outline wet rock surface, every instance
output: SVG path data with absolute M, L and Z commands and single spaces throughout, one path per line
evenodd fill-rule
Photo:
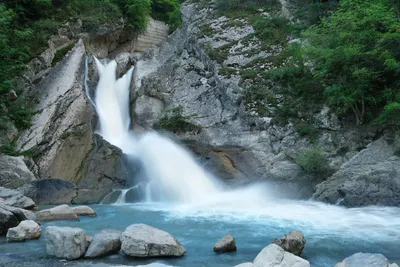
M 273 239 L 273 243 L 281 247 L 286 251 L 291 253 L 297 256 L 301 255 L 306 243 L 304 236 L 301 232 L 297 231 L 293 231 L 281 237 L 274 240 Z
M 31 239 L 39 239 L 42 233 L 41 227 L 34 221 L 32 220 L 25 220 L 20 222 L 18 226 L 8 229 L 7 235 L 7 241 L 10 242 L 19 242 Z
M 224 237 L 215 244 L 214 249 L 213 247 L 214 252 L 220 253 L 236 251 L 236 242 L 233 236 L 229 235 L 228 235 Z

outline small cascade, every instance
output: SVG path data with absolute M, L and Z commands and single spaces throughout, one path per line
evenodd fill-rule
M 116 202 L 116 204 L 119 204 L 126 203 L 126 195 L 129 190 L 130 189 L 123 189 L 122 188 L 121 193 L 119 197 Z

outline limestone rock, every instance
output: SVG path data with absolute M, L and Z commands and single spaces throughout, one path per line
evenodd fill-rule
M 153 97 L 145 96 L 141 96 L 136 100 L 135 104 L 134 113 L 135 121 L 140 125 L 143 127 L 148 128 L 152 127 L 153 125 L 156 121 L 161 115 L 165 105 L 164 104 L 161 100 Z
M 18 191 L 2 187 L 0 187 L 0 198 L 4 199 L 4 204 L 15 207 L 25 209 L 30 209 L 34 207 L 35 203 L 32 199 L 25 196 L 18 192 Z
M 85 257 L 90 258 L 99 257 L 108 255 L 118 253 L 121 248 L 121 240 L 120 242 L 121 232 L 119 231 L 107 229 L 104 229 L 99 232 L 95 234 L 86 252 Z
M 310 267 L 309 262 L 301 258 L 283 250 L 282 248 L 275 244 L 271 244 L 263 249 L 256 257 L 253 263 L 255 267 L 289 267 L 287 266 L 294 267 Z
M 334 267 L 368 267 L 398 267 L 397 264 L 390 264 L 388 259 L 384 256 L 382 254 L 362 253 L 356 253 L 351 256 L 345 259 L 341 262 L 336 264 Z
M 18 226 L 21 221 L 26 220 L 26 217 L 22 211 L 22 209 L 16 208 L 2 204 L 0 202 L 0 235 L 2 235 L 6 233 L 8 229 L 14 227 Z
M 214 247 L 214 251 L 219 253 L 226 252 L 236 251 L 236 242 L 233 236 L 229 235 L 227 235 L 217 242 Z
M 77 259 L 83 256 L 85 252 L 86 246 L 85 232 L 81 228 L 61 227 L 50 226 L 46 228 L 46 246 L 47 254 L 58 258 L 62 258 L 70 260 Z
M 15 227 L 8 229 L 7 235 L 7 241 L 12 242 L 16 242 L 28 240 L 33 239 L 39 239 L 42 233 L 41 227 L 34 221 L 32 220 L 23 220 L 25 221 L 21 221 L 19 225 Z
M 338 203 L 341 205 L 350 207 L 368 205 L 377 205 L 398 206 L 400 203 L 400 157 L 393 156 L 394 148 L 383 137 L 371 144 L 365 149 L 356 154 L 351 160 L 342 166 L 332 177 L 318 185 L 314 197 L 315 199 L 328 202 L 333 204 Z
M 78 216 L 77 215 L 72 208 L 71 209 L 68 205 L 64 204 L 65 205 L 60 205 L 53 208 L 43 210 L 36 212 L 36 214 L 37 220 L 42 221 L 64 220 L 78 220 Z
M 185 255 L 186 249 L 172 236 L 166 232 L 150 226 L 143 224 L 134 224 L 126 228 L 126 229 L 122 234 L 121 239 L 122 245 L 122 249 L 125 254 L 130 256 L 141 257 L 161 257 L 172 256 L 176 257 Z
M 19 188 L 32 181 L 37 180 L 33 174 L 27 167 L 22 158 L 23 157 L 13 157 L 5 155 L 0 155 L 0 186 L 8 188 L 15 189 Z
M 35 182 L 36 190 L 36 197 L 35 199 L 38 204 L 51 205 L 63 204 L 67 203 L 71 203 L 73 198 L 76 197 L 77 193 L 76 187 L 70 182 L 58 179 L 42 179 Z
M 301 232 L 297 231 L 293 231 L 277 239 L 273 240 L 273 243 L 281 247 L 286 251 L 292 253 L 297 256 L 301 255 L 306 243 L 304 236 Z
M 91 208 L 88 206 L 75 206 L 77 207 L 72 207 L 73 211 L 79 216 L 88 216 L 93 217 L 97 216 L 96 212 Z
M 21 210 L 24 214 L 27 220 L 31 220 L 35 221 L 37 220 L 36 215 L 35 213 L 29 210 L 21 209 Z

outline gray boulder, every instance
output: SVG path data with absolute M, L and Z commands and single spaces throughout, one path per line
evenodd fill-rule
M 21 210 L 24 214 L 27 220 L 31 220 L 35 221 L 37 220 L 36 215 L 35 213 L 29 210 L 21 209 Z
M 141 257 L 160 257 L 173 256 L 175 257 L 182 256 L 186 253 L 186 249 L 172 236 L 166 232 L 150 226 L 143 224 L 134 224 L 126 228 L 126 229 L 122 234 L 121 239 L 122 245 L 122 249 L 125 254 L 130 256 Z
M 118 253 L 121 248 L 121 240 L 120 242 L 121 232 L 119 231 L 107 229 L 104 229 L 99 232 L 95 234 L 85 254 L 85 258 L 91 258 L 104 256 L 112 254 Z
M 68 205 L 64 204 L 65 205 L 60 205 L 53 208 L 43 210 L 36 212 L 36 214 L 37 220 L 42 221 L 64 220 L 78 220 L 78 216 L 77 215 L 72 208 L 71 209 Z
M 79 216 L 88 216 L 93 217 L 97 216 L 96 212 L 91 208 L 88 206 L 75 206 L 77 207 L 72 207 L 73 211 Z
M 356 154 L 350 161 L 346 163 L 330 178 L 316 187 L 316 191 L 314 195 L 315 199 L 328 202 L 333 204 L 338 203 L 341 205 L 351 207 L 369 205 L 379 205 L 396 206 L 400 205 L 400 157 L 393 156 L 394 150 L 393 146 L 382 138 L 370 144 L 366 149 L 365 149 Z
M 16 208 L 6 205 L 0 203 L 0 235 L 2 235 L 6 233 L 9 228 L 16 227 L 22 221 L 26 219 L 26 217 L 22 211 L 22 209 Z
M 18 242 L 33 239 L 39 239 L 42 233 L 41 227 L 34 221 L 32 220 L 25 220 L 20 222 L 20 223 L 17 227 L 9 228 L 6 237 L 7 237 L 7 241 L 12 242 Z
M 337 263 L 334 267 L 398 267 L 398 265 L 393 263 L 394 264 L 390 264 L 388 259 L 384 256 L 381 254 L 361 253 L 357 253 L 345 259 L 341 262 Z
M 34 207 L 35 206 L 35 202 L 30 198 L 23 195 L 19 192 L 16 190 L 0 187 L 0 198 L 4 199 L 4 204 L 15 207 L 25 209 L 30 209 Z
M 13 189 L 17 189 L 21 187 L 26 186 L 32 181 L 36 180 L 34 174 L 29 170 L 21 157 L 13 157 L 5 155 L 0 155 L 0 186 Z
M 220 253 L 227 252 L 236 251 L 236 242 L 233 236 L 231 235 L 227 235 L 218 241 L 215 245 L 213 250 L 216 252 Z
M 301 232 L 297 231 L 293 231 L 277 239 L 273 239 L 273 243 L 281 247 L 286 251 L 294 254 L 295 255 L 299 256 L 301 255 L 306 243 L 304 236 Z
M 275 244 L 271 244 L 265 248 L 258 254 L 253 263 L 255 267 L 310 267 L 309 262 L 301 258 L 283 250 L 282 248 Z
M 81 228 L 61 227 L 50 226 L 46 228 L 46 246 L 47 254 L 58 258 L 62 258 L 70 260 L 77 259 L 83 256 L 86 249 L 87 243 L 84 230 L 80 229 Z

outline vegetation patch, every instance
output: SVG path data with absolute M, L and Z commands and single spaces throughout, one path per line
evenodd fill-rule
M 183 106 L 179 106 L 174 108 L 164 111 L 164 114 L 158 122 L 154 126 L 155 129 L 161 129 L 170 131 L 177 134 L 182 133 L 189 132 L 198 131 L 201 129 L 196 125 L 186 122 L 191 119 L 198 117 L 196 114 L 190 115 L 183 115 L 183 110 L 184 112 Z
M 55 54 L 52 62 L 52 66 L 54 66 L 63 59 L 68 52 L 73 48 L 75 44 L 73 43 L 72 43 L 58 50 Z
M 221 67 L 218 72 L 219 75 L 226 76 L 236 75 L 237 71 L 237 69 L 228 67 Z
M 314 147 L 309 149 L 308 149 L 298 154 L 295 160 L 296 164 L 300 166 L 302 169 L 308 173 L 313 174 L 321 174 L 329 170 L 329 167 L 328 162 L 326 157 L 321 149 Z

